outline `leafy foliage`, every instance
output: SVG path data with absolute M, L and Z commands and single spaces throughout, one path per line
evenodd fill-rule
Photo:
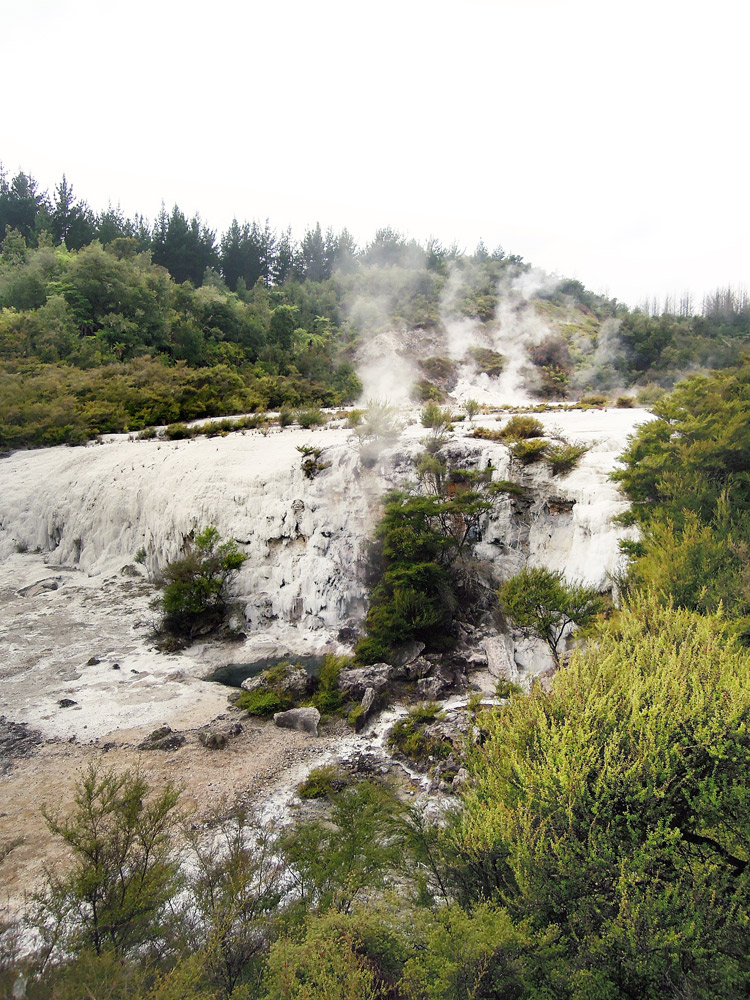
M 526 568 L 500 586 L 498 593 L 501 610 L 522 633 L 541 639 L 547 644 L 555 659 L 559 660 L 560 645 L 572 625 L 584 626 L 605 608 L 605 599 L 596 589 L 579 584 L 568 584 L 561 573 L 539 568 Z
M 151 797 L 145 779 L 128 771 L 119 774 L 90 765 L 75 788 L 73 814 L 64 817 L 45 811 L 44 816 L 50 831 L 67 845 L 73 856 L 73 868 L 68 871 L 46 870 L 46 887 L 37 897 L 37 924 L 52 950 L 92 948 L 98 955 L 107 949 L 120 957 L 144 944 L 157 940 L 167 922 L 166 907 L 179 888 L 178 869 L 173 838 L 179 792 L 169 783 L 160 794 Z
M 235 704 L 237 708 L 246 711 L 252 716 L 269 717 L 278 712 L 285 711 L 294 706 L 292 699 L 278 691 L 258 688 L 251 691 L 242 691 Z
M 431 735 L 425 731 L 430 725 L 442 718 L 439 707 L 436 703 L 414 707 L 406 716 L 395 723 L 388 737 L 389 744 L 411 761 L 419 765 L 424 765 L 432 758 L 441 759 L 449 756 L 453 749 L 452 742 L 443 736 Z
M 628 518 L 639 525 L 643 534 L 629 576 L 631 585 L 652 585 L 668 600 L 671 595 L 680 606 L 701 610 L 715 610 L 721 602 L 745 634 L 750 613 L 750 578 L 746 567 L 750 534 L 750 361 L 734 369 L 690 380 L 654 405 L 657 419 L 640 426 L 623 457 L 624 466 L 612 475 L 632 503 Z
M 168 564 L 163 573 L 164 591 L 159 603 L 163 614 L 162 625 L 165 630 L 177 636 L 194 636 L 197 631 L 216 626 L 222 620 L 226 608 L 231 580 L 247 558 L 238 549 L 234 541 L 221 541 L 218 530 L 211 525 L 198 532 L 185 558 Z
M 594 642 L 557 676 L 551 697 L 536 689 L 487 720 L 487 738 L 473 761 L 474 781 L 453 837 L 464 860 L 465 885 L 473 897 L 487 896 L 505 904 L 513 915 L 542 933 L 557 929 L 559 960 L 548 964 L 543 976 L 564 995 L 644 997 L 691 995 L 737 997 L 749 986 L 746 961 L 749 892 L 746 832 L 750 823 L 750 793 L 743 775 L 750 761 L 750 658 L 728 637 L 724 620 L 662 606 L 651 597 L 641 597 L 599 632 Z
M 444 643 L 457 606 L 458 578 L 451 568 L 469 549 L 479 525 L 490 513 L 504 495 L 513 490 L 513 484 L 491 481 L 480 473 L 454 473 L 455 482 L 449 492 L 424 495 L 395 490 L 386 496 L 383 517 L 376 531 L 384 567 L 382 575 L 371 596 L 371 604 L 366 621 L 367 634 L 357 645 L 357 657 L 365 663 L 388 658 L 394 646 L 414 637 L 434 647 Z
M 549 445 L 544 454 L 544 459 L 549 465 L 553 475 L 566 475 L 574 469 L 588 449 L 587 445 L 575 444 L 560 444 L 558 445 Z
M 535 438 L 541 438 L 544 434 L 544 426 L 537 418 L 526 415 L 514 415 L 507 422 L 502 429 L 503 437 L 508 440 L 517 441 Z

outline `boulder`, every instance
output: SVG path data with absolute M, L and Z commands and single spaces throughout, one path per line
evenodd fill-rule
M 218 727 L 213 727 L 203 731 L 198 734 L 198 739 L 201 744 L 208 749 L 224 749 L 227 745 L 230 739 L 238 735 L 242 732 L 242 726 L 238 721 L 230 725 Z
M 433 674 L 433 676 L 420 678 L 417 682 L 417 688 L 421 697 L 428 701 L 435 701 L 451 687 L 453 678 L 447 679 L 442 672 Z
M 278 727 L 291 729 L 317 736 L 320 713 L 317 709 L 310 707 L 295 708 L 282 712 L 275 713 L 273 717 L 274 722 Z
M 514 642 L 513 659 L 518 669 L 526 675 L 536 676 L 551 668 L 557 668 L 554 659 L 548 646 L 540 640 L 533 637 L 519 636 Z
M 172 731 L 171 727 L 165 725 L 155 730 L 144 740 L 138 745 L 138 749 L 149 750 L 171 750 L 176 749 L 182 746 L 187 742 L 186 738 L 183 734 Z
M 311 679 L 306 670 L 298 664 L 287 663 L 278 665 L 262 672 L 255 677 L 249 678 L 242 682 L 241 686 L 245 691 L 264 690 L 273 691 L 282 696 L 286 696 L 293 701 L 299 700 L 307 694 L 311 685 Z
M 518 667 L 513 657 L 513 647 L 507 636 L 500 635 L 486 637 L 483 643 L 483 647 L 486 657 L 486 663 L 489 673 L 495 678 L 503 678 L 515 682 L 518 677 Z
M 59 587 L 58 578 L 48 578 L 22 588 L 16 592 L 18 597 L 34 597 L 48 591 L 56 591 Z
M 469 776 L 468 771 L 461 766 L 452 781 L 452 787 L 454 791 L 457 791 L 463 787 L 466 786 L 469 780 Z
M 425 648 L 425 644 L 416 640 L 410 640 L 397 648 L 392 657 L 392 664 L 397 670 L 407 666 L 417 659 Z
M 378 700 L 377 693 L 373 687 L 368 687 L 365 691 L 360 705 L 350 717 L 350 722 L 353 718 L 354 731 L 359 734 L 373 713 Z
M 393 669 L 388 663 L 377 663 L 362 667 L 343 669 L 339 672 L 338 683 L 340 690 L 354 699 L 361 699 L 364 695 L 368 688 L 373 688 L 376 694 L 386 688 L 393 676 Z
M 392 668 L 392 677 L 395 679 L 404 679 L 408 681 L 413 681 L 426 676 L 433 670 L 433 662 L 420 655 L 409 662 L 398 667 Z

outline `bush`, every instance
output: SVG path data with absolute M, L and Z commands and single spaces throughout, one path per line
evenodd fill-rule
M 568 473 L 574 469 L 588 449 L 585 445 L 556 445 L 554 446 L 549 446 L 544 456 L 545 461 L 549 464 L 553 475 L 563 475 Z
M 297 786 L 298 795 L 304 799 L 324 798 L 347 787 L 350 783 L 350 777 L 338 767 L 332 764 L 327 764 L 312 769 L 305 780 Z
M 412 395 L 418 402 L 426 403 L 431 402 L 441 403 L 445 398 L 445 393 L 436 385 L 426 379 L 422 379 L 415 383 L 413 388 Z
M 64 819 L 42 810 L 50 831 L 67 845 L 75 860 L 75 866 L 49 869 L 45 888 L 37 898 L 37 925 L 49 942 L 50 949 L 61 949 L 64 954 L 90 948 L 98 955 L 107 950 L 121 957 L 144 945 L 159 941 L 167 924 L 167 907 L 179 888 L 177 859 L 173 840 L 179 791 L 169 783 L 155 796 L 141 776 L 128 772 L 101 771 L 91 764 L 75 787 L 75 810 Z
M 238 550 L 235 541 L 221 541 L 218 530 L 212 525 L 198 532 L 186 558 L 171 563 L 164 569 L 162 581 L 164 591 L 159 603 L 163 613 L 162 628 L 173 635 L 191 637 L 199 631 L 216 627 L 223 620 L 226 609 L 230 583 L 247 557 Z
M 313 704 L 323 713 L 334 713 L 344 705 L 345 698 L 338 685 L 340 671 L 351 663 L 351 657 L 329 654 L 325 658 L 320 668 L 317 678 L 317 688 L 313 697 Z
M 582 408 L 601 408 L 610 404 L 610 398 L 603 394 L 590 394 L 583 397 L 578 401 L 578 406 Z
M 491 377 L 496 377 L 502 374 L 505 369 L 507 363 L 504 356 L 492 350 L 480 347 L 473 347 L 468 351 L 478 372 L 487 374 Z
M 571 584 L 566 582 L 561 572 L 553 572 L 540 567 L 525 569 L 501 585 L 498 592 L 501 611 L 526 635 L 539 638 L 549 646 L 554 658 L 558 662 L 560 645 L 572 625 L 584 626 L 593 620 L 606 606 L 605 598 L 594 588 L 575 583 Z
M 417 765 L 426 765 L 432 758 L 444 759 L 450 755 L 453 750 L 453 745 L 449 739 L 441 736 L 427 734 L 425 730 L 429 725 L 443 718 L 443 714 L 436 703 L 427 703 L 411 710 L 406 717 L 397 721 L 389 734 L 388 744 Z
M 250 715 L 262 717 L 269 717 L 278 712 L 285 711 L 293 707 L 293 701 L 288 697 L 281 694 L 274 690 L 257 688 L 251 691 L 242 691 L 235 704 L 237 708 L 247 711 Z
M 531 694 L 484 718 L 487 736 L 470 763 L 474 772 L 453 842 L 458 857 L 466 860 L 467 894 L 472 900 L 501 899 L 519 921 L 528 921 L 555 952 L 536 952 L 543 980 L 534 996 L 663 998 L 677 995 L 732 1000 L 745 994 L 750 985 L 746 952 L 735 944 L 746 939 L 750 891 L 747 852 L 750 806 L 746 777 L 750 766 L 750 657 L 728 635 L 723 618 L 662 607 L 651 597 L 640 597 L 599 630 L 594 641 L 555 677 L 551 695 L 534 686 Z M 555 978 L 567 969 L 568 983 L 589 984 L 590 990 L 562 988 Z
M 192 437 L 193 435 L 192 431 L 183 423 L 176 423 L 166 426 L 164 433 L 165 437 L 169 440 L 177 440 L 186 439 Z
M 306 429 L 310 429 L 311 427 L 324 425 L 326 422 L 326 417 L 320 409 L 312 409 L 299 412 L 297 416 L 297 421 L 302 428 Z
M 520 415 L 515 415 L 510 418 L 502 429 L 502 433 L 505 438 L 509 440 L 519 440 L 542 437 L 544 433 L 544 426 L 538 419 L 530 416 Z
M 318 473 L 330 468 L 330 462 L 321 461 L 320 458 L 323 449 L 306 445 L 304 446 L 297 446 L 297 451 L 301 453 L 302 457 L 301 465 L 305 477 L 312 480 L 316 477 Z
M 523 465 L 530 465 L 546 457 L 548 446 L 548 441 L 541 439 L 536 438 L 532 439 L 516 441 L 510 448 L 512 456 Z
M 474 429 L 471 435 L 471 437 L 484 440 L 497 441 L 505 441 L 505 434 L 503 430 L 497 429 L 492 429 L 480 426 Z
M 451 411 L 448 409 L 442 409 L 434 402 L 430 402 L 424 408 L 419 419 L 423 427 L 431 429 L 437 433 L 447 430 L 451 422 Z
M 442 357 L 435 356 L 419 361 L 419 367 L 426 377 L 431 380 L 441 382 L 449 382 L 456 379 L 457 367 L 455 362 L 450 359 Z

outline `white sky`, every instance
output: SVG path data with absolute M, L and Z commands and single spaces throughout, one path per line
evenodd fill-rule
M 387 224 L 421 240 L 431 235 L 472 251 L 480 237 L 553 272 L 577 277 L 589 287 L 634 304 L 649 296 L 748 284 L 750 273 L 747 112 L 750 5 L 744 0 L 378 0 L 288 0 L 284 2 L 165 0 L 0 0 L 0 59 L 6 83 L 0 114 L 0 159 L 11 176 L 23 168 L 51 192 L 63 173 L 95 211 L 119 202 L 124 212 L 155 218 L 162 201 L 202 218 L 221 234 L 231 220 L 269 219 L 277 231 L 290 224 L 298 238 L 314 222 L 350 229 L 361 244 Z

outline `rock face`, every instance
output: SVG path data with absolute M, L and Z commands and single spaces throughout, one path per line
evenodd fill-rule
M 135 603 L 140 580 L 120 573 L 142 551 L 146 556 L 137 564 L 143 585 L 169 562 L 182 556 L 195 527 L 214 523 L 223 537 L 234 539 L 247 557 L 234 586 L 250 659 L 344 651 L 361 627 L 369 593 L 367 558 L 383 495 L 414 477 L 414 459 L 423 452 L 424 429 L 404 410 L 400 435 L 366 459 L 357 437 L 339 425 L 313 432 L 330 466 L 310 481 L 303 475 L 298 447 L 310 444 L 311 432 L 293 428 L 178 441 L 139 441 L 120 435 L 79 449 L 59 447 L 11 454 L 3 459 L 3 480 L 0 492 L 0 559 L 32 558 L 21 553 L 37 553 L 46 565 L 13 585 L 13 594 L 27 585 L 24 614 L 37 611 L 40 601 L 62 613 L 72 568 L 107 599 L 122 607 L 122 593 L 129 586 Z M 499 427 L 492 415 L 461 426 L 441 451 L 457 467 L 487 471 L 497 480 L 512 479 L 521 485 L 525 496 L 505 498 L 476 530 L 475 552 L 490 591 L 526 564 L 563 570 L 569 579 L 603 587 L 620 566 L 619 541 L 627 531 L 612 524 L 612 517 L 627 507 L 608 477 L 635 426 L 649 416 L 636 409 L 556 412 L 538 415 L 547 433 L 590 446 L 576 470 L 555 478 L 545 463 L 520 469 L 502 442 L 471 438 L 472 426 Z M 539 651 L 526 650 L 519 641 L 503 666 L 503 650 L 461 650 L 466 674 L 483 669 L 482 656 L 494 675 L 518 673 L 522 682 L 547 665 Z M 417 644 L 404 649 L 391 677 L 415 680 L 430 676 Z M 97 703 L 80 696 L 81 712 L 55 712 L 71 726 L 93 713 Z M 368 686 L 380 691 L 386 680 L 376 677 L 352 683 L 352 698 L 361 699 Z M 102 662 L 117 656 L 127 672 L 126 651 L 104 643 L 97 648 Z M 124 677 L 114 694 L 106 694 L 113 716 L 126 701 Z M 77 699 L 80 685 L 56 689 L 53 704 L 67 692 Z M 142 705 L 154 705 L 144 676 Z M 166 717 L 151 710 L 148 717 L 152 726 Z M 14 702 L 0 699 L 0 707 L 8 715 Z M 57 669 L 49 656 L 45 670 Z M 25 717 L 36 723 L 30 706 Z M 262 643 L 269 652 L 255 652 Z
M 44 592 L 57 590 L 59 586 L 59 578 L 49 578 L 23 588 L 17 591 L 18 596 L 28 598 L 38 596 Z
M 296 708 L 274 714 L 273 721 L 279 727 L 297 730 L 314 736 L 318 736 L 318 726 L 320 719 L 320 713 L 317 709 L 310 707 Z
M 342 669 L 339 674 L 338 681 L 339 689 L 354 699 L 361 699 L 370 687 L 377 694 L 387 687 L 394 674 L 393 668 L 388 663 L 377 663 L 362 667 Z

